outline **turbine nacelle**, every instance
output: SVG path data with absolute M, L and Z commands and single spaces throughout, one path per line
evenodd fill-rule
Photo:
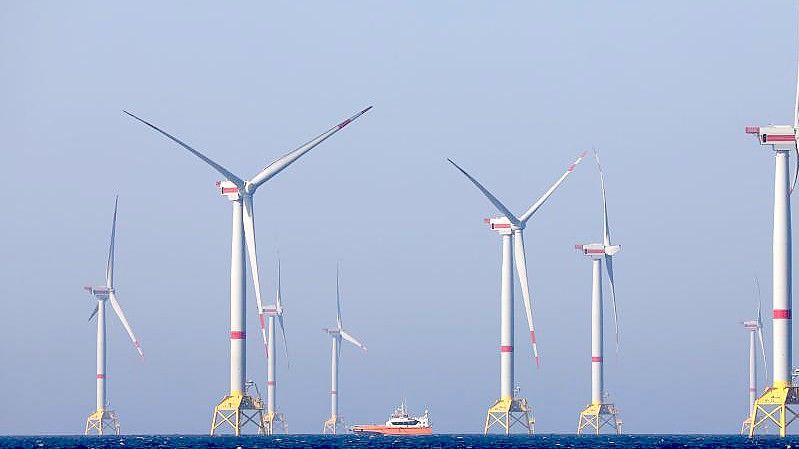
M 575 244 L 575 249 L 582 252 L 583 254 L 592 258 L 599 259 L 605 256 L 612 256 L 619 252 L 621 248 L 619 245 L 605 245 L 601 243 L 583 244 Z
M 113 291 L 113 289 L 104 286 L 98 287 L 85 286 L 84 289 L 94 296 L 98 300 L 107 300 Z
M 756 320 L 748 320 L 750 321 L 745 321 L 741 322 L 746 329 L 750 331 L 756 331 L 760 329 L 762 327 L 760 323 Z
M 503 216 L 502 217 L 488 218 L 484 218 L 484 223 L 489 224 L 490 228 L 495 231 L 500 235 L 511 235 L 513 231 L 522 229 L 525 227 L 514 225 L 507 217 Z
M 332 336 L 336 337 L 340 337 L 341 335 L 342 330 L 337 328 L 323 328 L 322 331 L 327 333 Z
M 221 196 L 225 196 L 232 201 L 240 199 L 239 187 L 234 183 L 228 180 L 218 181 L 217 180 L 216 185 L 218 189 L 219 188 Z
M 266 315 L 272 317 L 278 316 L 282 314 L 282 310 L 279 310 L 276 306 L 272 305 L 264 307 L 263 312 Z
M 761 145 L 767 145 L 772 146 L 774 150 L 788 150 L 795 149 L 796 145 L 796 127 L 789 125 L 771 125 L 763 127 L 751 126 L 745 128 L 745 133 L 756 135 Z

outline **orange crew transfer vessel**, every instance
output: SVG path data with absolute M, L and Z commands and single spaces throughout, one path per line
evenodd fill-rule
M 349 429 L 355 433 L 371 433 L 396 436 L 397 435 L 432 435 L 432 427 L 429 420 L 429 414 L 427 409 L 421 417 L 411 417 L 406 408 L 404 400 L 401 405 L 394 411 L 385 425 L 354 425 Z

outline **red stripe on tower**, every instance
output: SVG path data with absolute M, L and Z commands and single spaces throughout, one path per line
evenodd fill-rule
M 773 314 L 773 318 L 776 319 L 790 319 L 792 318 L 792 314 L 790 309 L 774 309 Z
M 230 336 L 231 339 L 246 339 L 246 331 L 231 331 Z
M 267 385 L 271 385 L 273 386 L 275 385 L 275 381 L 267 381 Z
M 337 394 L 337 391 L 335 390 L 331 390 L 330 393 L 333 394 Z
M 602 362 L 603 360 L 604 359 L 600 356 L 592 356 L 591 361 L 594 362 Z
M 104 379 L 105 377 L 105 375 L 103 374 L 97 374 L 96 377 L 98 379 Z
M 509 345 L 504 345 L 500 347 L 500 351 L 504 353 L 508 353 L 513 352 L 513 346 Z

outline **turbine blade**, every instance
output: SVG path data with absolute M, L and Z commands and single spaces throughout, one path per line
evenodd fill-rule
M 602 197 L 603 209 L 603 242 L 605 246 L 610 246 L 610 236 L 608 216 L 607 210 L 606 195 L 604 175 L 601 165 L 598 151 L 595 150 L 595 156 L 600 176 L 601 184 Z
M 762 327 L 758 327 L 758 335 L 761 348 L 761 352 L 763 357 L 764 369 L 764 375 L 767 379 L 768 373 L 767 356 L 764 344 L 764 340 L 762 331 Z
M 532 308 L 527 273 L 526 262 L 526 258 L 524 249 L 523 234 L 522 230 L 514 230 L 514 249 L 515 263 L 520 284 L 523 295 L 525 309 L 535 361 L 537 367 L 540 367 L 540 360 L 537 347 L 537 343 L 534 325 Z
M 367 348 L 359 341 L 354 337 L 342 329 L 340 334 L 343 339 L 351 343 L 365 351 L 367 351 Z
M 283 318 L 283 314 L 282 313 L 278 315 L 277 314 L 278 321 L 281 331 L 283 339 L 284 345 L 285 354 L 286 354 L 287 365 L 290 366 L 289 354 L 288 350 L 286 334 Z
M 112 226 L 107 264 L 106 271 L 106 287 L 113 288 L 113 274 L 114 266 L 115 244 L 115 233 L 117 216 L 118 194 L 115 198 L 114 214 L 113 215 Z
M 339 274 L 339 268 L 337 264 L 336 279 L 336 289 L 337 311 L 337 328 L 342 330 L 342 324 L 340 306 L 340 297 Z
M 257 257 L 254 221 L 253 201 L 251 194 L 242 195 L 244 208 L 243 215 L 245 239 L 254 287 L 261 331 L 266 357 L 269 358 L 268 339 L 265 326 L 263 301 L 262 303 Z
M 283 318 L 283 314 L 284 312 L 282 304 L 281 276 L 281 263 L 279 258 L 278 261 L 278 282 L 276 300 L 276 312 L 278 320 L 279 325 L 282 333 L 287 363 L 288 367 L 290 365 L 287 342 L 285 328 Z
M 794 128 L 799 128 L 799 60 L 797 66 L 797 86 L 795 95 L 794 120 Z
M 471 181 L 491 202 L 499 211 L 515 225 L 519 225 L 520 221 L 513 213 L 492 194 L 474 178 L 449 158 L 447 160 Z
M 572 172 L 585 156 L 587 152 L 583 152 L 578 157 L 567 169 L 565 173 L 519 218 L 520 223 L 525 223 L 548 199 L 563 182 Z
M 371 109 L 372 105 L 343 121 L 292 151 L 284 155 L 271 163 L 249 181 L 254 190 L 262 184 L 270 179 L 280 172 L 306 153 Z
M 613 310 L 614 322 L 615 336 L 616 348 L 617 352 L 619 348 L 619 333 L 618 318 L 616 301 L 615 290 L 615 283 L 612 262 L 612 256 L 608 255 L 605 255 L 605 267 L 608 274 L 609 281 L 611 289 L 611 297 Z
M 140 343 L 134 333 L 120 305 L 117 300 L 115 292 L 112 289 L 109 293 L 109 301 L 116 314 L 120 320 L 122 324 L 129 336 L 136 350 L 143 359 L 144 356 L 141 347 Z
M 203 154 L 188 145 L 179 139 L 162 130 L 154 125 L 146 121 L 127 111 L 123 111 L 123 112 L 169 138 L 215 169 L 227 179 L 235 184 L 241 189 L 244 185 L 244 181 L 219 164 L 209 158 Z
M 754 276 L 756 288 L 758 301 L 757 314 L 758 336 L 760 343 L 761 349 L 764 365 L 764 377 L 768 375 L 767 357 L 764 342 L 762 328 L 763 330 L 763 325 L 761 308 L 762 308 L 761 294 L 759 282 L 757 275 Z
M 799 61 L 797 67 L 797 85 L 795 98 L 794 117 L 794 124 L 793 124 L 795 135 L 795 137 L 798 130 L 799 132 Z M 794 191 L 799 177 L 799 142 L 796 142 L 796 137 L 794 143 L 794 147 L 796 154 L 796 162 L 795 169 L 794 178 L 790 192 L 791 194 Z
M 99 310 L 99 303 L 95 305 L 95 307 L 87 321 L 90 322 L 91 322 L 94 317 L 95 317 Z

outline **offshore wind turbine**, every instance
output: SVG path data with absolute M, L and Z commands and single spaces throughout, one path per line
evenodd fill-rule
M 276 405 L 276 369 L 275 332 L 275 322 L 276 318 L 281 330 L 287 361 L 288 363 L 288 355 L 287 342 L 283 318 L 284 310 L 282 301 L 280 259 L 278 261 L 277 290 L 275 304 L 266 306 L 263 311 L 259 312 L 262 320 L 263 315 L 267 315 L 267 412 L 263 419 L 265 435 L 273 435 L 274 425 L 277 421 L 280 423 L 284 433 L 287 433 L 288 426 L 285 416 L 281 413 L 277 412 Z
M 322 330 L 332 337 L 331 366 L 331 416 L 323 423 L 323 434 L 336 434 L 338 426 L 344 426 L 344 421 L 338 413 L 338 368 L 342 339 L 347 341 L 366 352 L 367 348 L 359 341 L 345 330 L 342 325 L 340 302 L 339 273 L 337 268 L 336 277 L 336 288 L 337 322 L 335 328 L 326 328 Z
M 752 423 L 752 415 L 757 397 L 757 361 L 756 336 L 759 341 L 763 360 L 764 374 L 767 369 L 766 355 L 762 330 L 763 326 L 761 311 L 761 305 L 759 298 L 760 289 L 756 279 L 758 298 L 757 316 L 756 320 L 750 320 L 741 322 L 749 334 L 749 385 L 748 389 L 749 397 L 749 402 L 748 417 L 743 421 L 741 429 L 741 434 L 748 434 Z
M 772 351 L 773 368 L 772 385 L 755 402 L 752 412 L 749 436 L 753 436 L 756 428 L 768 420 L 777 426 L 780 437 L 785 437 L 786 429 L 799 415 L 799 386 L 793 384 L 791 377 L 792 361 L 792 256 L 790 199 L 799 175 L 799 145 L 796 140 L 799 129 L 799 74 L 798 72 L 793 125 L 750 126 L 745 128 L 745 132 L 756 136 L 760 144 L 771 148 L 775 155 L 774 200 L 772 263 L 773 274 L 772 297 L 773 306 L 772 331 L 773 340 Z M 797 153 L 796 168 L 792 185 L 789 182 L 789 154 L 792 150 Z
M 600 434 L 603 427 L 610 426 L 617 434 L 621 434 L 622 421 L 618 418 L 618 410 L 613 403 L 606 402 L 606 396 L 604 388 L 604 359 L 603 318 L 602 261 L 604 261 L 611 289 L 615 329 L 616 343 L 618 349 L 618 324 L 615 294 L 615 287 L 612 260 L 614 255 L 620 251 L 620 246 L 611 244 L 610 237 L 604 176 L 600 162 L 598 152 L 594 152 L 600 176 L 603 208 L 603 243 L 576 244 L 575 247 L 592 260 L 591 343 L 591 403 L 579 413 L 577 433 L 581 434 L 587 430 L 596 434 Z
M 246 321 L 245 298 L 246 294 L 245 241 L 254 287 L 258 311 L 264 311 L 261 299 L 256 250 L 253 202 L 253 196 L 258 188 L 312 149 L 370 110 L 370 106 L 336 125 L 292 151 L 275 160 L 249 180 L 241 178 L 182 141 L 148 122 L 128 112 L 124 112 L 180 145 L 224 176 L 225 180 L 217 183 L 221 194 L 231 201 L 233 212 L 232 240 L 231 245 L 230 318 L 230 390 L 214 408 L 210 434 L 214 435 L 224 425 L 228 425 L 236 436 L 240 435 L 242 427 L 249 423 L 256 424 L 259 433 L 265 433 L 263 418 L 263 405 L 260 397 L 249 395 L 246 390 Z M 267 350 L 266 332 L 262 315 L 260 320 L 265 352 Z
M 138 354 L 143 358 L 141 346 L 130 325 L 118 301 L 114 287 L 114 268 L 115 240 L 118 196 L 115 201 L 110 242 L 106 270 L 106 281 L 104 286 L 96 287 L 87 286 L 83 287 L 98 301 L 89 318 L 90 322 L 96 315 L 97 321 L 96 400 L 96 410 L 88 416 L 86 423 L 84 434 L 87 435 L 92 432 L 102 435 L 106 434 L 109 426 L 114 435 L 119 435 L 120 431 L 119 419 L 115 411 L 110 408 L 107 399 L 106 343 L 106 302 L 109 302 L 129 336 Z
M 539 358 L 533 320 L 533 313 L 528 282 L 523 236 L 523 232 L 529 219 L 536 213 L 570 174 L 585 156 L 584 151 L 567 169 L 555 183 L 524 213 L 517 217 L 502 203 L 473 177 L 449 158 L 448 161 L 470 180 L 504 216 L 484 220 L 501 236 L 502 246 L 500 311 L 501 323 L 500 348 L 500 397 L 488 410 L 484 426 L 484 433 L 488 433 L 492 427 L 499 426 L 507 436 L 513 424 L 519 424 L 532 434 L 534 430 L 534 419 L 530 415 L 530 408 L 526 399 L 515 397 L 514 378 L 514 340 L 513 273 L 514 257 L 517 272 L 523 295 L 526 314 L 534 356 L 538 367 Z

